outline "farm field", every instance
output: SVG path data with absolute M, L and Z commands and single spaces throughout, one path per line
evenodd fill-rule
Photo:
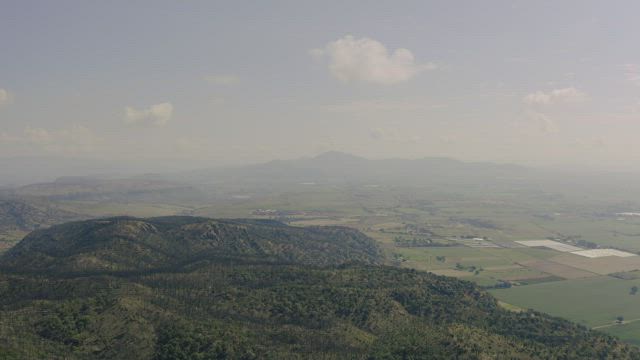
M 640 319 L 630 319 L 628 323 L 618 324 L 606 327 L 607 328 L 599 328 L 599 330 L 610 334 L 618 337 L 624 341 L 640 346 L 640 340 L 638 334 L 640 334 Z
M 572 254 L 559 254 L 561 255 L 554 256 L 549 260 L 575 268 L 603 275 L 619 272 L 625 272 L 640 269 L 640 256 L 624 257 L 611 257 L 590 258 Z
M 560 216 L 556 221 L 545 222 L 542 226 L 550 232 L 559 233 L 570 235 L 579 235 L 582 239 L 604 245 L 623 248 L 635 252 L 640 251 L 640 222 L 637 218 L 591 217 L 587 218 L 583 217 Z
M 401 266 L 419 269 L 471 281 L 488 288 L 501 301 L 512 309 L 524 309 L 531 308 L 575 321 L 589 327 L 598 327 L 602 331 L 620 336 L 623 340 L 640 344 L 640 321 L 616 325 L 616 317 L 621 316 L 628 321 L 640 318 L 640 295 L 630 295 L 631 287 L 640 285 L 640 280 L 631 273 L 626 273 L 632 280 L 623 280 L 606 275 L 640 269 L 640 256 L 591 258 L 540 247 L 526 247 L 515 242 L 547 238 L 584 240 L 606 248 L 612 246 L 625 251 L 636 252 L 640 248 L 632 235 L 638 225 L 635 220 L 596 220 L 584 214 L 568 215 L 535 216 L 536 210 L 519 210 L 512 204 L 506 205 L 507 209 L 485 208 L 473 202 L 440 200 L 431 203 L 431 207 L 409 206 L 375 209 L 377 216 L 358 215 L 335 217 L 321 223 L 356 227 L 380 241 L 390 254 L 395 254 Z M 452 244 L 456 246 L 433 247 L 427 246 L 408 247 L 398 246 L 398 239 L 424 239 L 431 239 L 436 242 Z M 478 248 L 466 246 L 466 237 L 485 237 L 500 248 Z M 593 236 L 592 220 L 605 226 L 599 233 L 603 237 Z M 490 289 L 506 282 L 511 283 L 511 288 Z M 317 219 L 308 224 L 320 224 Z
M 598 275 L 592 272 L 578 269 L 548 260 L 558 253 L 553 250 L 534 248 L 483 248 L 448 247 L 444 248 L 406 248 L 396 249 L 396 253 L 401 255 L 404 260 L 402 265 L 408 267 L 429 271 L 443 275 L 454 276 L 474 281 L 483 286 L 489 286 L 504 282 L 509 282 L 515 285 L 520 285 L 567 279 L 593 277 Z
M 550 274 L 567 279 L 585 278 L 590 277 L 596 276 L 596 274 L 592 272 L 575 268 L 570 266 L 547 260 L 535 260 L 531 261 L 526 261 L 519 263 L 528 268 L 539 270 L 539 271 Z
M 640 280 L 623 280 L 607 276 L 601 276 L 585 279 L 577 279 L 514 287 L 507 289 L 498 289 L 490 290 L 492 294 L 502 301 L 523 308 L 529 308 L 549 313 L 549 314 L 566 318 L 590 327 L 604 326 L 613 324 L 618 316 L 622 316 L 627 320 L 640 318 L 640 294 L 631 295 L 631 288 L 635 286 L 640 287 Z M 610 327 L 603 327 L 602 331 L 609 331 Z

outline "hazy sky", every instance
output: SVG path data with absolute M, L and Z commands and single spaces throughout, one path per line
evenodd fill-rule
M 638 43 L 640 1 L 388 1 L 313 1 L 59 1 L 0 0 L 0 156 L 63 156 L 135 161 L 164 158 L 184 164 L 230 164 L 312 155 L 329 150 L 340 150 L 372 158 L 399 157 L 449 156 L 465 160 L 486 160 L 529 164 L 585 166 L 640 170 L 640 153 L 637 139 L 640 135 L 640 47 Z

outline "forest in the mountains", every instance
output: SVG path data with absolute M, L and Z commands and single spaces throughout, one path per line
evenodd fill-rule
M 413 359 L 436 358 L 484 359 L 495 358 L 534 359 L 640 359 L 640 350 L 609 336 L 570 322 L 533 311 L 511 311 L 501 308 L 495 299 L 472 283 L 420 271 L 389 266 L 376 242 L 356 230 L 339 227 L 290 227 L 274 221 L 246 220 L 216 220 L 192 217 L 137 218 L 121 217 L 68 223 L 33 232 L 0 258 L 0 358 L 105 359 Z

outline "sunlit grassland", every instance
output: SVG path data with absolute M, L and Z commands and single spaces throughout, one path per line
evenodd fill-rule
M 610 334 L 618 337 L 624 341 L 640 346 L 640 321 L 633 321 L 628 323 L 620 324 L 616 324 L 603 328 L 597 329 Z
M 634 286 L 640 287 L 640 280 L 622 280 L 606 276 L 592 278 L 569 280 L 514 287 L 507 289 L 499 289 L 491 290 L 494 296 L 503 301 L 524 308 L 531 308 L 557 316 L 563 317 L 590 326 L 598 326 L 612 324 L 618 316 L 622 316 L 627 320 L 640 318 L 640 294 L 630 295 L 630 289 Z
M 520 262 L 542 259 L 553 256 L 553 251 L 542 249 L 515 249 L 493 248 L 445 247 L 440 248 L 434 247 L 425 248 L 396 248 L 394 251 L 406 260 L 401 264 L 404 266 L 437 273 L 442 275 L 453 276 L 472 281 L 484 286 L 491 286 L 501 281 L 524 282 L 538 281 L 550 277 L 550 275 L 534 269 L 519 265 Z

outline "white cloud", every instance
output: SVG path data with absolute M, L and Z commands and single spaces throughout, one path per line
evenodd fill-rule
M 539 113 L 537 115 L 537 120 L 538 120 L 541 131 L 548 134 L 554 134 L 559 132 L 559 130 L 558 126 L 555 121 L 550 118 L 547 115 Z
M 171 119 L 173 112 L 173 105 L 168 102 L 153 105 L 146 109 L 138 110 L 131 107 L 126 107 L 124 119 L 125 123 L 130 124 L 135 124 L 157 126 L 163 126 Z
M 587 95 L 574 87 L 566 87 L 568 88 L 555 89 L 547 92 L 539 91 L 528 94 L 523 98 L 523 102 L 528 105 L 533 105 L 544 106 L 565 103 L 577 103 L 585 101 L 587 99 Z
M 541 132 L 548 134 L 555 134 L 560 132 L 559 127 L 554 119 L 557 117 L 560 108 L 554 105 L 569 104 L 576 104 L 585 102 L 588 98 L 587 94 L 573 87 L 562 88 L 554 89 L 546 92 L 542 91 L 533 92 L 524 96 L 522 100 L 526 106 L 525 113 L 525 118 L 531 123 L 538 127 Z
M 416 62 L 413 53 L 407 49 L 401 48 L 397 49 L 390 54 L 386 47 L 381 43 L 375 40 L 367 38 L 356 39 L 351 34 L 329 43 L 322 49 L 313 49 L 309 52 L 313 57 L 321 58 L 326 56 L 329 60 L 329 70 L 334 77 L 343 82 L 365 82 L 383 84 L 390 84 L 406 82 L 423 71 L 436 69 L 436 65 L 432 63 L 420 64 Z
M 546 134 L 555 134 L 559 132 L 558 126 L 556 122 L 546 114 L 538 111 L 533 110 L 525 111 L 525 116 L 528 121 L 538 128 L 539 131 Z
M 8 90 L 1 88 L 0 89 L 0 108 L 4 107 L 3 106 L 11 104 L 13 100 L 13 96 Z
M 239 78 L 235 75 L 231 74 L 218 74 L 216 75 L 208 75 L 204 77 L 205 81 L 206 81 L 213 84 L 222 85 L 231 85 L 235 84 L 239 82 Z

